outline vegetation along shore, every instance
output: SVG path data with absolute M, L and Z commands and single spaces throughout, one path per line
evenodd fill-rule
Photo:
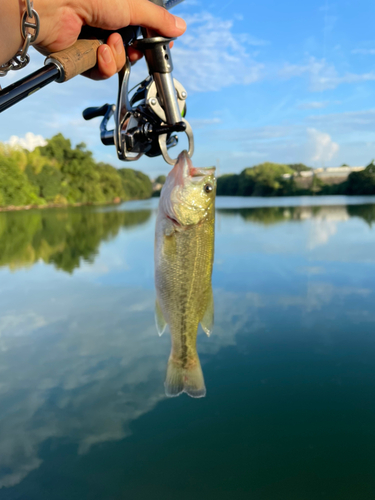
M 117 169 L 106 163 L 96 162 L 84 143 L 79 144 L 73 148 L 70 141 L 61 134 L 57 134 L 47 141 L 47 145 L 38 147 L 32 151 L 0 143 L 0 211 L 18 210 L 23 209 L 117 203 L 137 199 L 145 199 L 159 195 L 166 176 L 161 175 L 152 182 L 146 174 L 129 168 Z M 313 169 L 303 164 L 294 164 L 290 165 L 266 162 L 243 170 L 240 174 L 224 174 L 217 179 L 217 194 L 224 196 L 282 196 L 315 195 L 375 195 L 375 165 L 373 161 L 366 167 L 349 167 L 345 165 L 334 169 Z
M 224 196 L 291 196 L 314 195 L 375 195 L 375 165 L 373 161 L 366 167 L 349 167 L 343 164 L 340 168 L 314 169 L 303 164 L 297 164 L 289 165 L 266 162 L 250 168 L 246 168 L 239 174 L 226 174 L 218 177 L 217 194 Z
M 152 183 L 148 176 L 141 172 L 127 168 L 117 169 L 108 164 L 95 162 L 90 152 L 82 142 L 73 149 L 69 139 L 64 138 L 63 134 L 58 134 L 47 141 L 47 145 L 35 149 L 31 152 L 21 148 L 16 148 L 0 143 L 0 209 L 9 209 L 58 206 L 113 203 L 135 199 L 143 199 L 150 198 L 152 194 Z

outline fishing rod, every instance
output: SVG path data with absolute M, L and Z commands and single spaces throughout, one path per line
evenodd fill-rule
M 171 158 L 168 150 L 178 144 L 178 132 L 185 132 L 189 141 L 188 153 L 191 158 L 194 151 L 194 140 L 192 128 L 185 118 L 187 93 L 182 84 L 172 77 L 173 65 L 169 45 L 173 38 L 164 37 L 151 30 L 133 25 L 116 31 L 122 36 L 125 49 L 131 46 L 144 54 L 147 64 L 149 74 L 145 80 L 138 84 L 130 99 L 129 82 L 131 70 L 131 64 L 127 56 L 125 65 L 118 74 L 119 81 L 117 103 L 88 108 L 83 111 L 83 119 L 90 120 L 99 116 L 103 117 L 100 126 L 100 137 L 103 145 L 114 145 L 119 159 L 123 161 L 136 161 L 143 155 L 150 157 L 162 155 L 166 162 L 172 165 L 177 161 Z M 0 91 L 0 113 L 11 107 L 52 82 L 62 83 L 93 68 L 97 63 L 97 50 L 112 32 L 92 28 L 85 26 L 81 32 L 80 37 L 73 46 L 48 56 L 43 67 Z M 169 10 L 184 0 L 149 0 Z M 115 124 L 114 129 L 108 129 L 108 122 L 113 116 Z

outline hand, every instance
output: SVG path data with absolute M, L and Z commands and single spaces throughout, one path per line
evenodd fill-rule
M 173 37 L 180 36 L 186 30 L 186 24 L 182 19 L 171 14 L 167 10 L 152 3 L 147 0 L 34 0 L 34 9 L 38 12 L 40 19 L 40 33 L 34 45 L 37 50 L 46 55 L 72 46 L 77 40 L 83 25 L 87 25 L 106 30 L 116 30 L 131 25 L 137 25 L 153 29 L 164 36 Z M 90 71 L 88 77 L 95 79 L 103 79 L 108 78 L 120 70 L 125 63 L 125 53 L 121 36 L 115 32 L 108 38 L 107 43 L 98 48 L 98 66 Z M 2 41 L 1 31 L 7 36 L 4 51 L 14 55 L 21 45 L 21 38 L 17 31 L 22 10 L 18 12 L 15 6 L 19 2 L 11 2 L 10 6 L 6 0 L 0 0 L 0 5 L 2 13 L 6 12 L 10 18 L 2 14 L 3 22 L 0 22 L 0 29 L 4 23 L 4 30 L 0 30 L 0 41 Z M 134 61 L 141 58 L 141 54 L 133 49 L 128 52 L 130 60 Z M 15 17 L 17 20 L 14 27 L 12 24 L 12 36 L 10 39 L 10 24 Z M 15 48 L 9 48 L 11 42 Z

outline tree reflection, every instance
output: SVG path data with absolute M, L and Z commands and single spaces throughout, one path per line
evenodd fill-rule
M 325 219 L 333 218 L 336 220 L 340 219 L 340 214 L 343 218 L 354 217 L 360 217 L 371 226 L 375 219 L 375 204 L 367 204 L 365 205 L 331 206 L 314 206 L 306 207 L 302 206 L 296 207 L 261 207 L 251 208 L 229 209 L 218 209 L 217 212 L 224 216 L 229 216 L 238 215 L 247 222 L 258 223 L 264 225 L 271 225 L 281 223 L 290 220 L 299 221 L 324 216 Z
M 356 216 L 361 218 L 366 221 L 369 225 L 371 227 L 373 222 L 375 222 L 375 204 L 368 204 L 364 205 L 354 205 L 348 206 L 348 212 L 351 217 L 355 217 Z
M 0 266 L 7 266 L 13 270 L 18 268 L 31 266 L 39 260 L 49 264 L 53 264 L 57 269 L 72 273 L 74 269 L 79 267 L 82 260 L 92 263 L 96 256 L 101 242 L 110 240 L 118 234 L 121 228 L 139 225 L 146 222 L 151 216 L 151 210 L 127 211 L 96 211 L 89 207 L 71 209 L 0 213 Z

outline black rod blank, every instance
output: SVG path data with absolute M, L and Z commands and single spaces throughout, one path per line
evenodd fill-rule
M 37 91 L 60 77 L 60 71 L 56 65 L 51 63 L 18 81 L 1 90 L 0 91 L 0 113 Z

